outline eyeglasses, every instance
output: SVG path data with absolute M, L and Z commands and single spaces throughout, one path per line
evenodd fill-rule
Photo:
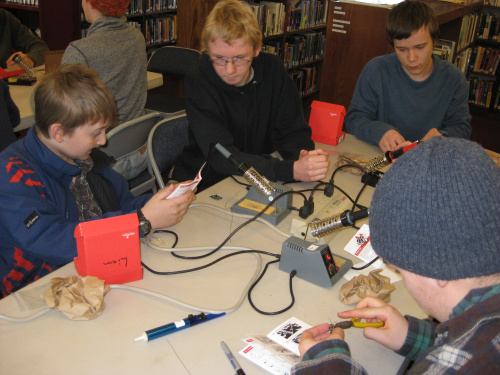
M 211 59 L 212 63 L 213 63 L 218 66 L 225 66 L 229 63 L 231 62 L 235 67 L 239 67 L 247 65 L 252 60 L 241 57 L 235 57 L 231 60 L 230 60 L 225 57 L 218 57 L 216 58 Z

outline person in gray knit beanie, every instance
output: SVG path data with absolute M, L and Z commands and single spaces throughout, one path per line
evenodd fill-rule
M 400 273 L 406 288 L 419 304 L 433 319 L 420 319 L 403 315 L 393 307 L 374 297 L 368 297 L 359 302 L 354 309 L 336 314 L 343 319 L 357 318 L 385 322 L 382 328 L 368 327 L 364 328 L 364 336 L 378 342 L 415 362 L 406 374 L 500 374 L 500 169 L 479 145 L 470 141 L 456 138 L 435 137 L 425 141 L 399 158 L 381 179 L 375 190 L 370 209 L 370 236 L 373 248 L 386 263 Z M 323 323 L 302 333 L 299 348 L 303 361 L 292 368 L 291 375 L 334 373 L 338 374 L 367 373 L 360 364 L 350 357 L 342 328 L 336 328 L 329 332 L 329 323 Z
M 372 245 L 376 253 L 386 261 L 408 271 L 424 276 L 441 280 L 452 280 L 490 275 L 500 271 L 500 169 L 478 144 L 465 140 L 440 138 L 431 142 L 426 141 L 397 160 L 381 180 L 374 193 L 370 210 L 370 228 Z

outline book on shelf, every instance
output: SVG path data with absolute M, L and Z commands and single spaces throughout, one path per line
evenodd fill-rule
M 285 4 L 278 2 L 262 1 L 259 3 L 249 3 L 249 4 L 253 11 L 261 28 L 262 33 L 264 37 L 279 35 L 283 33 L 285 17 Z
M 458 42 L 458 49 L 462 49 L 466 47 L 474 40 L 474 34 L 478 21 L 479 17 L 477 13 L 470 13 L 462 17 L 462 22 Z
M 469 103 L 482 107 L 489 109 L 492 105 L 492 100 L 494 99 L 495 81 L 486 79 L 481 77 L 472 77 L 469 81 Z
M 500 110 L 500 85 L 498 85 L 495 101 L 493 108 L 498 110 L 499 108 Z
M 500 58 L 500 49 L 491 48 L 478 45 L 474 49 L 473 57 L 471 59 L 472 72 L 485 74 L 492 75 L 496 75 Z
M 469 63 L 472 51 L 472 48 L 467 48 L 463 50 L 456 56 L 454 63 L 454 65 L 460 69 L 465 75 L 469 66 Z
M 286 53 L 284 62 L 286 67 L 289 68 L 295 67 L 299 65 L 304 64 L 323 58 L 326 41 L 325 35 L 320 31 L 312 31 L 299 34 L 287 35 L 285 47 Z
M 326 24 L 328 12 L 328 6 L 329 0 L 309 0 L 296 2 L 290 10 L 288 31 L 298 30 L 313 27 L 319 25 Z
M 439 1 L 453 3 L 458 4 L 462 4 L 466 1 L 464 0 L 437 0 Z
M 484 5 L 489 6 L 487 5 L 491 6 L 495 6 L 500 7 L 500 0 L 484 0 Z
M 436 44 L 433 50 L 433 53 L 442 59 L 451 62 L 453 62 L 454 53 L 455 49 L 455 42 L 450 40 L 439 39 Z
M 496 12 L 485 9 L 484 8 L 479 22 L 478 31 L 478 39 L 482 39 L 496 42 L 499 41 L 500 27 L 500 10 Z

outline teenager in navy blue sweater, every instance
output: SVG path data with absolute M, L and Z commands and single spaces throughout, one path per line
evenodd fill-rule
M 96 72 L 79 64 L 70 64 L 43 78 L 35 90 L 35 124 L 29 131 L 26 137 L 10 145 L 0 155 L 0 294 L 4 296 L 72 261 L 77 254 L 74 231 L 79 222 L 137 212 L 139 217 L 149 221 L 152 228 L 168 227 L 179 222 L 196 196 L 191 191 L 182 196 L 168 200 L 164 199 L 172 192 L 175 186 L 170 186 L 153 195 L 133 196 L 130 192 L 126 180 L 108 165 L 113 159 L 94 148 L 106 144 L 105 130 L 117 121 L 115 98 L 98 77 Z

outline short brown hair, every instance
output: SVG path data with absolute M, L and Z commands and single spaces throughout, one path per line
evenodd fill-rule
M 413 33 L 419 30 L 423 27 L 427 27 L 434 43 L 439 37 L 439 26 L 434 11 L 428 5 L 417 0 L 406 0 L 393 7 L 388 13 L 386 25 L 386 37 L 391 46 L 394 47 L 394 40 L 400 40 L 409 38 Z
M 208 43 L 220 37 L 224 42 L 228 43 L 233 40 L 241 38 L 246 42 L 253 46 L 254 50 L 260 48 L 262 44 L 262 32 L 259 26 L 257 19 L 250 6 L 245 1 L 235 0 L 224 0 L 217 3 L 208 16 L 201 35 L 201 43 L 202 51 L 208 52 Z
M 69 64 L 61 66 L 50 74 L 42 78 L 35 88 L 34 98 L 35 102 L 35 119 L 37 128 L 45 136 L 49 137 L 49 128 L 52 124 L 61 123 L 65 133 L 70 134 L 76 128 L 88 124 L 94 124 L 98 122 L 112 126 L 117 122 L 117 111 L 114 96 L 104 84 L 95 71 L 80 64 Z

